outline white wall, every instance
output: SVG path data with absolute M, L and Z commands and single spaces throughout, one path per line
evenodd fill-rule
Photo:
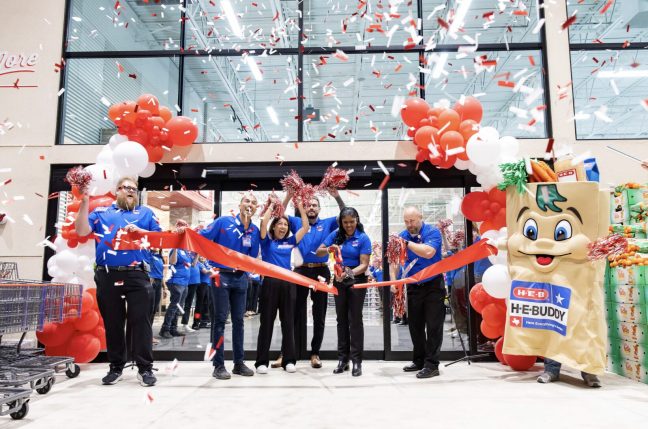
M 21 53 L 39 52 L 39 58 L 35 72 L 20 78 L 23 84 L 37 84 L 39 88 L 0 88 L 0 120 L 20 123 L 0 137 L 0 183 L 12 178 L 11 183 L 0 187 L 0 207 L 8 212 L 15 222 L 0 226 L 0 261 L 19 261 L 22 278 L 41 278 L 43 249 L 36 246 L 45 236 L 45 223 L 50 165 L 60 163 L 92 163 L 101 147 L 94 146 L 54 146 L 57 111 L 59 74 L 54 72 L 54 64 L 60 62 L 62 42 L 64 0 L 6 1 L 2 8 L 3 26 L 0 32 L 0 50 Z M 571 89 L 567 91 L 568 97 L 559 100 L 558 88 L 567 86 L 571 79 L 566 31 L 560 34 L 560 24 L 566 19 L 564 0 L 547 3 L 547 37 L 549 45 L 549 81 L 552 102 L 551 107 L 554 135 L 558 144 L 574 144 L 577 153 L 591 152 L 598 160 L 602 176 L 602 183 L 646 182 L 648 174 L 636 164 L 606 149 L 605 145 L 611 145 L 641 158 L 648 158 L 648 146 L 646 141 L 601 141 L 575 142 Z M 194 145 L 184 162 L 229 162 L 238 163 L 265 162 L 275 160 L 278 154 L 287 161 L 323 160 L 327 161 L 413 159 L 415 152 L 412 143 L 386 142 L 313 142 L 300 144 L 296 149 L 293 143 L 204 145 Z M 531 156 L 542 156 L 547 140 L 522 141 L 523 150 Z

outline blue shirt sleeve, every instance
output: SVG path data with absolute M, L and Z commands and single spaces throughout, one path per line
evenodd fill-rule
M 335 239 L 336 233 L 337 235 L 337 230 L 336 230 L 332 232 L 324 239 L 323 244 L 327 247 L 332 245 Z
M 440 255 L 442 243 L 442 239 L 440 231 L 436 228 L 432 227 L 429 232 L 423 239 L 423 243 L 432 247 L 436 250 L 437 254 Z
M 295 245 L 297 244 L 296 238 L 294 234 L 288 238 L 288 244 Z
M 101 233 L 98 229 L 100 223 L 98 220 L 98 216 L 95 210 L 93 212 L 89 214 L 88 219 L 91 231 L 95 233 L 99 232 L 100 233 Z
M 371 241 L 368 236 L 364 233 L 363 233 L 361 238 L 360 253 L 362 255 L 371 255 L 372 252 L 372 248 Z
M 302 225 L 301 218 L 299 218 L 292 216 L 288 216 L 289 222 L 289 228 L 292 234 L 294 234 L 300 229 Z
M 160 226 L 158 218 L 152 210 L 148 209 L 149 215 L 148 230 L 154 232 L 158 232 L 162 231 L 161 227 Z
M 220 220 L 223 218 L 217 218 L 206 228 L 202 229 L 199 234 L 206 238 L 216 242 L 219 236 L 220 230 Z
M 324 219 L 324 220 L 326 227 L 326 231 L 329 232 L 329 233 L 338 229 L 337 218 L 336 216 L 328 218 Z

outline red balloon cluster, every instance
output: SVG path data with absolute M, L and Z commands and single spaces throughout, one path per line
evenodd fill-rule
M 490 191 L 486 192 L 479 191 L 477 192 L 471 192 L 462 199 L 461 210 L 465 217 L 474 222 L 482 222 L 480 226 L 480 233 L 490 230 L 498 230 L 506 225 L 506 192 L 493 187 Z
M 160 106 L 157 98 L 150 94 L 143 94 L 135 101 L 127 101 L 109 106 L 108 116 L 117 126 L 119 134 L 127 136 L 129 140 L 141 143 L 148 152 L 149 162 L 158 162 L 162 159 L 164 152 L 163 146 L 170 149 L 173 145 L 182 146 L 191 145 L 196 139 L 198 135 L 198 127 L 187 117 L 181 116 L 173 117 L 170 109 L 164 106 Z
M 78 236 L 75 230 L 74 220 L 78 212 L 82 196 L 78 189 L 73 186 L 72 189 L 73 200 L 67 207 L 67 211 L 66 222 L 61 229 L 61 235 L 63 239 L 67 240 L 68 247 L 75 248 L 79 243 L 83 244 L 93 237 L 92 233 L 83 237 Z M 101 196 L 89 196 L 89 214 L 98 207 L 104 207 L 112 204 L 115 200 L 115 196 L 109 193 Z
M 72 356 L 77 363 L 86 363 L 92 361 L 102 349 L 106 350 L 106 343 L 104 323 L 97 306 L 96 289 L 92 288 L 83 292 L 80 318 L 75 308 L 70 308 L 67 312 L 65 321 L 61 323 L 46 323 L 41 331 L 36 333 L 39 342 L 45 345 L 45 354 L 49 356 Z M 69 302 L 74 299 L 66 298 Z
M 428 160 L 437 167 L 446 169 L 452 167 L 457 159 L 467 161 L 466 142 L 478 131 L 478 127 L 483 115 L 483 109 L 481 103 L 475 98 L 471 96 L 465 98 L 463 105 L 458 102 L 451 108 L 431 107 L 422 98 L 409 98 L 401 112 L 402 121 L 409 127 L 408 136 L 413 138 L 418 148 L 416 160 L 420 162 Z
M 486 337 L 492 339 L 496 339 L 504 335 L 506 319 L 506 304 L 504 299 L 497 299 L 488 294 L 481 283 L 478 283 L 470 290 L 469 299 L 472 306 L 475 310 L 482 315 L 482 321 L 480 327 L 482 334 Z

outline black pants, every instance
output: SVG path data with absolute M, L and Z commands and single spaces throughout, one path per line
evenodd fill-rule
M 162 291 L 162 280 L 160 279 L 151 278 L 151 282 L 154 294 L 153 298 L 151 315 L 150 320 L 151 318 L 151 325 L 153 324 L 154 318 L 156 314 L 160 304 Z
M 338 290 L 338 294 L 335 298 L 335 302 L 337 318 L 338 354 L 338 360 L 348 362 L 350 357 L 353 362 L 362 362 L 362 358 L 364 346 L 363 307 L 367 289 L 355 289 L 351 286 L 356 283 L 367 283 L 367 277 L 363 275 L 356 277 L 354 282 L 341 283 L 335 282 L 334 283 Z
M 203 321 L 205 322 L 209 320 L 209 293 L 208 289 L 209 285 L 208 283 L 200 283 L 197 289 L 196 294 L 196 301 L 194 313 L 194 325 L 198 324 Z
M 247 296 L 246 307 L 246 311 L 251 311 L 257 314 L 258 310 L 258 305 L 261 282 L 257 280 L 248 279 L 248 283 Z
M 184 326 L 188 324 L 192 306 L 193 304 L 194 298 L 200 285 L 199 282 L 195 284 L 189 284 L 188 286 L 187 295 L 185 299 L 184 306 L 184 313 L 182 316 L 181 322 Z M 196 304 L 196 309 L 198 308 Z
M 282 365 L 285 368 L 288 363 L 296 363 L 296 355 L 294 339 L 294 325 L 295 285 L 282 280 L 266 277 L 261 287 L 260 298 L 260 325 L 257 346 L 257 359 L 255 363 L 255 368 L 262 365 L 269 366 L 269 351 L 271 343 L 274 324 L 278 309 L 281 323 L 282 337 L 282 345 L 281 349 L 283 354 Z
M 409 329 L 413 345 L 413 361 L 417 366 L 438 369 L 440 351 L 443 339 L 443 329 L 446 312 L 444 301 L 446 293 L 442 276 L 438 276 L 430 281 L 422 284 L 411 284 L 407 286 L 408 315 L 409 319 Z
M 97 298 L 99 309 L 105 325 L 107 348 L 107 354 L 111 369 L 121 371 L 127 362 L 127 348 L 125 330 L 125 323 L 128 322 L 132 336 L 129 347 L 140 372 L 152 370 L 153 358 L 152 349 L 151 304 L 154 294 L 150 279 L 145 271 L 112 271 L 108 272 L 99 270 L 95 273 L 95 282 L 97 286 Z
M 296 290 L 296 299 L 294 315 L 295 333 L 295 337 L 298 341 L 307 336 L 307 299 L 310 293 L 312 304 L 313 328 L 313 337 L 311 343 L 311 355 L 319 355 L 324 335 L 326 314 L 328 303 L 328 293 L 323 291 L 316 291 L 313 289 L 298 286 Z M 303 265 L 293 270 L 297 273 L 316 280 L 320 277 L 324 278 L 327 284 L 330 280 L 331 274 L 327 266 L 309 268 Z M 300 348 L 303 343 L 299 343 Z

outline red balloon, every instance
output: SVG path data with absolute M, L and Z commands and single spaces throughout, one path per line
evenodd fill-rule
M 480 235 L 483 235 L 486 231 L 493 230 L 497 230 L 501 229 L 497 227 L 497 226 L 493 221 L 489 220 L 485 220 L 479 225 L 479 229 Z
M 506 205 L 506 192 L 498 189 L 496 188 L 492 188 L 492 189 L 488 191 L 488 199 L 492 202 L 498 203 L 501 207 L 505 207 Z
M 493 327 L 500 326 L 504 327 L 506 320 L 506 309 L 495 303 L 492 303 L 485 306 L 481 312 L 483 320 L 489 325 Z
M 150 94 L 142 94 L 137 100 L 137 104 L 140 109 L 144 109 L 150 111 L 154 116 L 159 114 L 160 107 L 158 99 L 154 95 Z
M 134 141 L 139 143 L 143 145 L 143 146 L 147 146 L 149 138 L 148 134 L 142 129 L 141 128 L 137 128 L 132 130 L 131 131 L 128 135 L 128 139 L 131 141 Z
M 95 298 L 90 294 L 87 292 L 83 292 L 82 297 L 82 304 L 81 308 L 82 314 L 84 314 L 96 308 L 95 302 Z
M 460 102 L 455 103 L 454 110 L 458 112 L 460 116 L 462 121 L 467 119 L 472 120 L 478 123 L 480 122 L 483 116 L 483 108 L 480 101 L 474 97 L 470 96 L 465 97 L 463 106 Z
M 159 116 L 163 119 L 165 123 L 169 121 L 172 117 L 172 113 L 170 109 L 164 106 L 161 106 L 159 109 Z
M 478 283 L 473 287 L 471 289 L 469 295 L 469 300 L 472 306 L 476 312 L 481 313 L 483 309 L 486 305 L 490 304 L 492 297 L 487 293 L 483 287 L 482 283 Z
M 50 322 L 44 324 L 42 331 L 36 332 L 36 334 L 38 341 L 47 346 L 55 347 L 66 343 L 72 335 L 74 331 L 73 325 L 68 323 L 48 323 Z
M 80 318 L 76 319 L 74 323 L 74 327 L 78 330 L 84 332 L 93 330 L 97 325 L 99 321 L 99 313 L 93 309 L 89 311 L 82 314 Z
M 537 360 L 537 356 L 512 355 L 506 354 L 502 354 L 505 361 L 513 370 L 518 371 L 525 371 L 533 367 Z
M 66 356 L 67 350 L 67 344 L 60 344 L 62 345 L 54 346 L 45 346 L 45 355 L 48 356 Z
M 110 106 L 108 110 L 108 117 L 114 122 L 116 118 L 118 118 L 123 112 L 124 104 L 122 103 L 118 103 Z
M 417 130 L 415 128 L 411 127 L 409 127 L 407 131 L 407 136 L 411 138 L 413 138 L 414 137 Z
M 90 295 L 94 298 L 94 307 L 96 308 L 98 307 L 98 303 L 96 299 L 97 297 L 96 292 L 97 294 L 97 289 L 93 287 L 94 288 L 89 288 L 85 289 L 84 293 L 86 293 Z
M 464 148 L 465 153 L 465 144 L 463 136 L 459 132 L 455 131 L 447 131 L 441 136 L 440 141 L 440 145 L 445 151 L 460 148 Z
M 496 339 L 502 336 L 504 332 L 504 327 L 492 326 L 488 324 L 482 319 L 480 326 L 481 333 L 486 337 L 490 339 Z
M 463 198 L 461 206 L 461 210 L 464 216 L 470 220 L 474 222 L 480 222 L 486 220 L 486 217 L 484 217 L 483 209 L 481 206 L 482 201 L 488 201 L 488 194 L 480 191 L 475 192 L 471 192 Z
M 441 169 L 448 169 L 454 166 L 455 161 L 456 163 L 457 156 L 455 155 L 451 155 L 446 158 L 444 154 L 441 158 L 440 162 L 435 165 Z
M 100 339 L 89 333 L 78 333 L 71 338 L 67 345 L 66 355 L 73 357 L 76 363 L 86 363 L 91 361 L 99 354 L 100 348 Z
M 124 105 L 122 113 L 120 117 L 120 120 L 129 124 L 134 124 L 137 117 L 137 104 L 132 101 L 124 102 Z
M 438 131 L 436 128 L 429 126 L 423 126 L 417 130 L 414 137 L 414 141 L 416 145 L 422 149 L 427 150 L 429 144 L 433 142 L 438 143 Z
M 147 146 L 145 148 L 148 154 L 149 160 L 149 162 L 159 162 L 163 157 L 164 153 L 164 149 L 160 146 Z
M 503 355 L 503 345 L 504 337 L 500 337 L 502 338 L 498 339 L 495 345 L 495 353 L 498 360 L 501 364 L 506 365 L 507 365 Z
M 191 145 L 196 139 L 198 135 L 198 127 L 192 122 L 190 118 L 181 116 L 170 119 L 166 124 L 165 127 L 168 131 L 168 138 L 174 145 L 183 146 Z
M 423 150 L 419 149 L 416 156 L 416 161 L 420 163 L 423 162 L 429 158 L 429 153 L 427 150 Z
M 422 99 L 417 97 L 415 98 L 408 98 L 405 102 L 405 106 L 401 110 L 401 117 L 404 123 L 408 126 L 413 127 L 418 125 L 420 121 L 428 116 L 427 113 L 430 108 L 428 104 Z
M 444 132 L 451 131 L 457 131 L 461 122 L 460 117 L 458 113 L 451 109 L 447 109 L 441 113 L 438 118 L 439 122 L 439 129 Z
M 99 339 L 100 343 L 100 347 L 102 351 L 107 349 L 105 332 L 105 328 L 101 325 L 97 325 L 95 328 L 92 332 L 92 333 L 95 337 Z

